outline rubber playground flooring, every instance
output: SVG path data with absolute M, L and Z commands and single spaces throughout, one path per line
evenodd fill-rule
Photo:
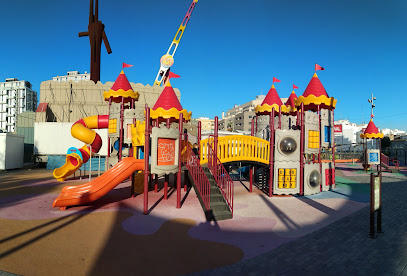
M 51 171 L 40 169 L 0 172 L 0 270 L 23 275 L 177 275 L 217 268 L 249 259 L 273 250 L 279 246 L 320 229 L 368 205 L 369 197 L 368 182 L 353 181 L 342 169 L 336 170 L 337 187 L 333 190 L 310 196 L 300 197 L 291 196 L 270 198 L 254 186 L 252 194 L 248 192 L 249 185 L 248 181 L 234 181 L 234 219 L 210 223 L 206 221 L 201 207 L 193 188 L 182 192 L 182 209 L 176 209 L 176 194 L 171 188 L 168 200 L 163 200 L 163 190 L 149 192 L 149 215 L 142 215 L 143 201 L 142 194 L 130 199 L 130 182 L 122 183 L 104 197 L 88 205 L 69 208 L 64 212 L 52 207 L 52 203 L 59 193 L 63 186 L 84 183 L 87 179 L 58 182 L 53 178 Z

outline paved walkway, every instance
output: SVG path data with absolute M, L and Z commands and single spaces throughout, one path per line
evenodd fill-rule
M 202 271 L 191 275 L 407 275 L 407 177 L 400 174 L 396 174 L 389 176 L 383 177 L 382 195 L 383 217 L 382 225 L 384 232 L 375 239 L 368 238 L 369 228 L 369 207 L 364 208 L 350 215 L 312 233 L 280 246 L 269 252 L 256 257 L 214 270 Z M 361 183 L 369 183 L 369 175 L 360 175 L 351 179 Z

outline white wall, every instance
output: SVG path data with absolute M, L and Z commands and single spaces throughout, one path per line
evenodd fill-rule
M 24 146 L 24 136 L 6 133 L 0 133 L 0 170 L 6 170 L 10 169 L 23 168 Z
M 76 139 L 71 136 L 71 128 L 73 124 L 72 122 L 63 123 L 53 122 L 35 122 L 34 127 L 34 153 L 40 155 L 66 155 L 68 149 L 71 147 L 81 148 L 84 144 L 84 143 Z M 102 137 L 102 147 L 98 154 L 105 156 L 107 155 L 107 141 L 108 133 L 107 129 L 94 130 Z

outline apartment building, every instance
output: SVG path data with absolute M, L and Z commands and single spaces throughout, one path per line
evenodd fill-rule
M 265 95 L 257 95 L 255 99 L 241 105 L 234 105 L 234 107 L 228 110 L 226 113 L 222 112 L 222 118 L 218 121 L 219 130 L 228 131 L 245 131 L 243 132 L 251 131 L 251 123 L 252 119 L 255 115 L 254 110 L 255 106 L 261 104 L 265 98 Z
M 214 130 L 214 119 L 210 119 L 206 117 L 200 117 L 194 120 L 198 121 L 196 122 L 200 121 L 201 123 L 202 130 Z
M 3 132 L 16 132 L 17 122 L 17 114 L 27 111 L 35 111 L 37 106 L 37 92 L 33 91 L 31 83 L 27 81 L 23 80 L 20 81 L 16 78 L 7 78 L 4 82 L 0 82 L 0 130 Z

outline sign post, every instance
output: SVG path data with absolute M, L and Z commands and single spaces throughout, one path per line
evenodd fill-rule
M 371 189 L 370 196 L 370 229 L 369 238 L 375 238 L 375 212 L 377 212 L 377 233 L 383 233 L 382 228 L 381 222 L 382 220 L 382 198 L 381 193 L 382 175 L 380 170 L 377 175 L 374 175 L 374 173 L 371 173 L 370 182 L 370 191 Z

